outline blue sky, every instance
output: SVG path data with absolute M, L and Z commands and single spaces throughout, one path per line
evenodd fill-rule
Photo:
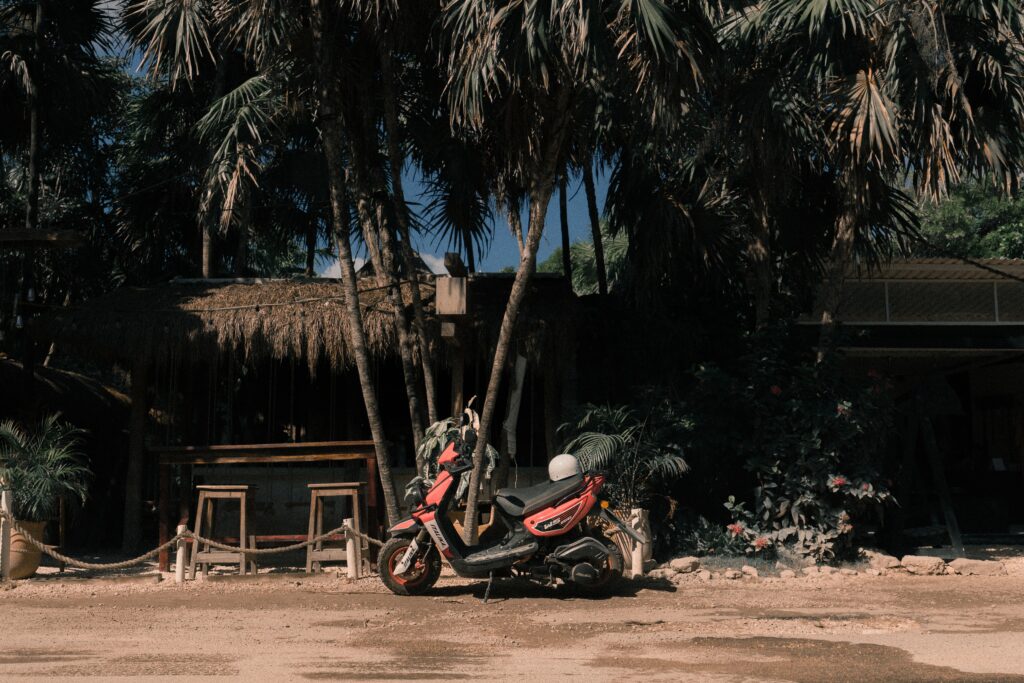
M 508 266 L 515 267 L 518 263 L 518 250 L 506 220 L 502 215 L 494 220 L 493 238 L 485 258 L 478 262 L 477 270 L 483 272 L 499 271 Z M 585 193 L 579 178 L 571 178 L 569 185 L 568 217 L 571 241 L 589 240 L 591 235 Z M 538 253 L 538 261 L 545 260 L 561 243 L 560 233 L 558 195 L 556 191 L 549 206 L 545 228 Z M 430 235 L 413 236 L 414 247 L 423 255 L 425 261 L 437 272 L 440 268 L 447 243 L 436 244 Z M 424 187 L 415 173 L 406 172 L 403 183 L 408 201 L 415 206 L 424 192 Z M 609 176 L 605 173 L 594 177 L 599 211 L 603 211 Z M 327 275 L 336 275 L 336 260 L 326 260 L 321 264 L 320 273 Z M 527 223 L 525 208 L 522 220 L 525 231 Z

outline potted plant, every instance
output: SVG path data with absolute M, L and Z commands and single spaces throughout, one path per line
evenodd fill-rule
M 619 515 L 627 519 L 648 541 L 637 546 L 622 533 L 611 532 L 612 539 L 622 550 L 626 569 L 635 575 L 642 574 L 653 561 L 649 509 L 652 498 L 665 494 L 672 483 L 689 470 L 681 446 L 690 428 L 683 406 L 677 402 L 651 393 L 645 393 L 638 408 L 588 405 L 577 423 L 563 426 L 562 431 L 573 436 L 563 449 L 577 456 L 585 470 L 602 470 L 607 477 L 603 493 L 618 510 Z
M 56 515 L 61 495 L 84 503 L 87 495 L 87 484 L 91 475 L 80 450 L 82 431 L 60 420 L 60 415 L 51 415 L 42 420 L 34 432 L 30 432 L 11 420 L 0 423 L 0 480 L 12 491 L 13 511 L 20 526 L 34 539 L 42 541 L 47 521 Z M 38 568 L 42 552 L 15 530 L 11 539 L 11 578 L 19 579 L 31 577 Z

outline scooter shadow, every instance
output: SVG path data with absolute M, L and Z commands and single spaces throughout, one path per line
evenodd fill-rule
M 641 590 L 650 590 L 668 592 L 674 592 L 678 589 L 671 581 L 659 578 L 644 577 L 638 580 L 624 579 L 613 588 L 603 592 L 591 594 L 568 585 L 549 586 L 518 578 L 495 578 L 488 597 L 488 603 L 494 603 L 520 599 L 538 599 L 599 601 L 625 597 L 636 597 Z M 487 580 L 480 580 L 473 583 L 435 587 L 425 594 L 430 597 L 458 597 L 471 596 L 483 601 L 487 588 Z

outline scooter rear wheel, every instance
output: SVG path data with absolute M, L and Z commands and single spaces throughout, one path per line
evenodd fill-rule
M 586 585 L 582 584 L 568 583 L 570 587 L 581 595 L 594 596 L 604 595 L 615 590 L 622 578 L 624 562 L 620 551 L 615 543 L 604 537 L 598 539 L 604 544 L 608 551 L 608 556 L 606 562 L 598 568 L 600 572 L 599 578 L 596 582 Z
M 387 588 L 397 595 L 419 595 L 424 593 L 435 584 L 441 573 L 441 559 L 435 547 L 431 545 L 427 550 L 414 560 L 413 566 L 405 573 L 398 575 L 394 571 L 413 540 L 407 537 L 399 537 L 387 541 L 380 551 L 378 563 L 380 577 Z

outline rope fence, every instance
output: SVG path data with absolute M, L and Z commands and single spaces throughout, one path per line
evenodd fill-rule
M 134 558 L 118 562 L 108 563 L 90 563 L 62 554 L 49 545 L 37 540 L 28 533 L 7 510 L 0 509 L 0 522 L 6 522 L 7 527 L 20 533 L 24 540 L 52 558 L 69 566 L 90 570 L 115 570 L 124 569 L 141 564 L 184 541 L 191 540 L 196 546 L 202 544 L 225 551 L 238 553 L 247 556 L 264 556 L 285 553 L 303 549 L 315 544 L 328 540 L 337 535 L 343 535 L 348 539 L 358 539 L 380 548 L 383 542 L 360 532 L 350 527 L 348 520 L 341 526 L 304 541 L 285 546 L 273 548 L 244 548 L 227 544 L 198 535 L 186 529 L 180 531 L 172 538 L 154 549 Z M 4 571 L 9 560 L 4 556 Z M 179 552 L 179 563 L 182 556 Z

